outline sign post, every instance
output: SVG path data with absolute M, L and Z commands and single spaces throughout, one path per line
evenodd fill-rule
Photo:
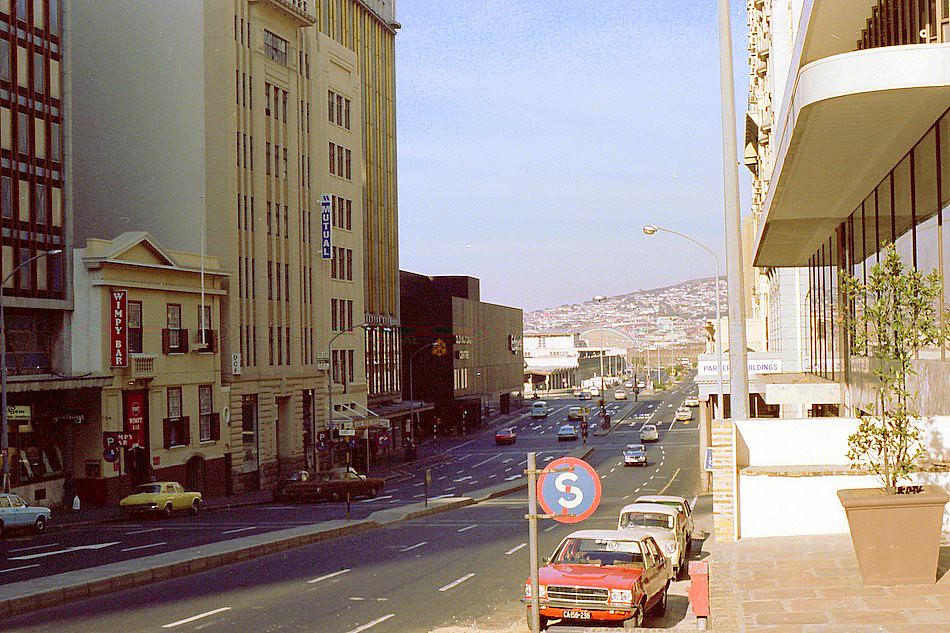
M 538 560 L 537 507 L 537 483 L 536 456 L 535 452 L 528 452 L 527 457 L 528 495 L 528 513 L 526 517 L 529 522 L 529 548 L 531 593 L 530 624 L 532 633 L 540 633 L 539 572 Z
M 431 484 L 432 479 L 431 468 L 427 468 L 425 474 L 425 479 L 424 492 L 425 500 L 424 507 L 427 507 L 428 501 L 429 488 Z

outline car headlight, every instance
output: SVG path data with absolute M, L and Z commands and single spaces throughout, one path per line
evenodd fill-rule
M 158 505 L 154 503 L 150 503 L 152 504 L 149 504 L 149 508 L 152 509 L 157 509 Z
M 543 584 L 539 586 L 539 599 L 547 599 L 547 587 Z M 525 584 L 525 597 L 530 599 L 532 595 L 530 582 Z
M 673 555 L 676 551 L 677 548 L 675 542 L 669 542 L 664 545 L 664 551 L 669 555 Z
M 610 603 L 621 603 L 628 604 L 632 602 L 632 590 L 614 589 L 610 589 Z

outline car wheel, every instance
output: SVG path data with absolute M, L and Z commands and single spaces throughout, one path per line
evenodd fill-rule
M 168 518 L 172 517 L 173 511 L 173 507 L 171 503 L 169 503 L 164 507 L 163 512 L 163 517 Z
M 190 510 L 190 514 L 192 515 L 196 515 L 199 513 L 200 505 L 200 501 L 196 499 L 194 501 Z
M 642 604 L 637 606 L 632 617 L 623 622 L 623 626 L 624 630 L 634 630 L 640 628 L 643 622 L 643 609 Z
M 654 606 L 651 614 L 658 617 L 662 616 L 666 613 L 668 596 L 669 583 L 667 583 L 662 592 L 659 600 Z
M 368 496 L 371 498 L 375 498 L 378 496 L 379 490 L 378 488 L 374 487 L 372 488 L 371 488 Z
M 34 530 L 37 534 L 45 532 L 47 526 L 45 517 L 39 516 L 36 520 L 34 524 Z

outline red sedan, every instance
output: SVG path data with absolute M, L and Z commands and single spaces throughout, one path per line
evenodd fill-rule
M 496 445 L 511 444 L 516 444 L 517 436 L 514 428 L 510 428 L 508 429 L 503 429 L 498 431 L 495 436 Z

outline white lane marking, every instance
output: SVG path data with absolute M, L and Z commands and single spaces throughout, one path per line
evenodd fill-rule
M 447 477 L 449 476 L 446 475 L 438 477 L 436 481 L 441 481 L 447 479 Z
M 505 481 L 512 481 L 516 479 L 518 479 L 522 477 L 523 476 L 519 474 L 515 474 L 505 478 Z
M 496 474 L 492 474 L 488 476 L 488 479 L 495 478 L 496 476 Z
M 456 475 L 459 475 L 463 473 L 467 469 L 459 469 L 461 470 L 457 471 Z
M 348 568 L 342 570 L 324 575 L 311 580 L 307 581 L 308 584 L 312 584 L 320 582 L 340 575 L 345 574 L 352 570 Z
M 393 495 L 387 495 L 385 496 L 381 496 L 374 498 L 365 499 L 360 501 L 361 503 L 365 503 L 381 501 L 394 498 L 393 497 Z
M 634 490 L 635 493 L 637 493 L 642 489 L 639 487 Z
M 455 587 L 471 578 L 476 574 L 470 573 L 438 589 L 439 592 L 445 592 Z
M 434 500 L 438 499 L 447 498 L 452 496 L 452 494 L 443 494 L 431 497 L 430 496 L 430 500 Z
M 522 543 L 518 545 L 505 552 L 506 555 L 510 555 L 514 553 L 527 546 L 527 543 Z
M 611 468 L 609 472 L 611 473 L 615 472 L 616 468 L 614 467 L 615 468 Z
M 554 525 L 552 525 L 544 529 L 544 532 L 549 532 L 558 527 L 556 524 Z
M 477 524 L 473 524 L 462 528 L 456 531 L 460 533 L 478 527 L 478 525 Z
M 448 491 L 454 490 L 457 488 L 454 486 L 449 486 L 451 487 L 446 487 L 445 490 Z
M 420 487 L 425 485 L 425 482 L 422 482 L 414 484 L 416 488 L 417 487 Z
M 57 546 L 59 545 L 58 541 L 57 543 L 51 543 L 43 545 L 34 546 L 14 549 L 9 550 L 8 553 L 14 553 L 34 550 Z
M 126 552 L 144 549 L 166 545 L 167 545 L 167 542 L 160 542 L 144 545 L 121 549 L 122 552 Z
M 446 452 L 451 452 L 469 444 L 473 443 L 477 440 L 472 440 L 453 447 L 447 449 Z
M 395 614 L 391 613 L 376 619 L 368 623 L 358 627 L 346 633 L 361 633 L 381 623 L 386 621 L 395 616 Z
M 472 476 L 467 476 L 456 479 L 452 479 L 454 483 L 459 483 L 472 479 Z
M 0 573 L 6 573 L 18 571 L 32 568 L 39 567 L 39 564 L 34 564 L 13 568 L 0 570 Z
M 427 544 L 427 543 L 428 542 L 424 541 L 408 547 L 403 548 L 399 551 L 404 552 L 410 551 L 423 546 Z
M 507 459 L 502 461 L 502 464 L 506 464 L 512 462 L 513 460 L 513 458 L 509 458 Z
M 630 496 L 632 496 L 628 494 L 623 497 L 624 500 L 629 499 Z
M 171 628 L 185 624 L 207 617 L 231 610 L 231 607 L 223 607 L 218 609 L 217 609 L 200 614 L 168 624 L 162 625 L 162 628 Z
M 424 493 L 420 493 L 412 496 L 414 497 L 412 498 L 421 498 L 425 496 Z
M 504 472 L 510 472 L 515 467 L 507 467 Z
M 11 557 L 7 560 L 28 560 L 67 553 L 76 551 L 87 550 L 96 550 L 115 545 L 121 542 L 109 542 L 97 544 L 71 547 L 65 549 L 48 552 L 44 552 L 14 557 Z
M 127 535 L 134 535 L 154 532 L 156 531 L 160 531 L 164 528 L 158 527 L 154 527 L 156 528 L 151 528 L 131 531 L 124 533 Z
M 555 458 L 552 456 L 548 456 L 543 460 L 546 462 L 553 460 Z
M 221 534 L 230 534 L 248 531 L 252 530 L 257 529 L 257 526 L 252 526 L 248 527 L 242 528 L 221 532 Z
M 481 466 L 495 460 L 496 459 L 502 456 L 500 453 L 495 455 L 490 458 L 478 463 L 471 466 L 469 468 L 473 469 Z
M 656 473 L 660 472 L 660 468 L 659 467 L 655 469 L 655 471 Z
M 676 477 L 679 473 L 681 469 L 678 468 L 670 479 L 669 482 L 656 494 L 663 494 L 670 486 L 673 482 Z
M 649 480 L 653 480 L 655 477 L 655 475 L 651 475 L 649 478 Z
M 350 597 L 349 600 L 354 601 L 365 601 L 365 598 L 361 597 Z
M 519 466 L 523 466 L 527 464 L 527 460 L 523 460 L 517 465 Z

